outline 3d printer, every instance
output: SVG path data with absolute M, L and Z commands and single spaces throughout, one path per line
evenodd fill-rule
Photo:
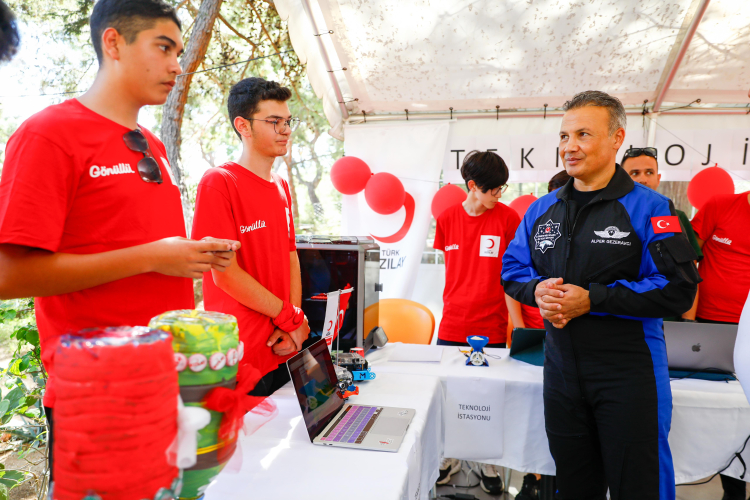
M 302 308 L 308 319 L 311 332 L 306 345 L 319 340 L 323 332 L 326 307 L 326 300 L 320 295 L 343 289 L 350 285 L 354 288 L 341 324 L 339 344 L 334 344 L 334 348 L 347 352 L 354 347 L 361 347 L 368 332 L 379 325 L 379 313 L 378 309 L 379 293 L 383 289 L 380 280 L 380 247 L 374 240 L 368 237 L 336 236 L 320 236 L 298 235 L 296 241 L 301 270 L 302 294 Z

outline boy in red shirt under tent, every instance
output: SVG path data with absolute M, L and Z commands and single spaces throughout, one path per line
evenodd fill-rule
M 520 222 L 520 218 L 514 210 L 498 201 L 506 189 L 509 172 L 504 160 L 494 152 L 471 151 L 465 158 L 460 171 L 469 191 L 466 201 L 446 209 L 437 219 L 434 249 L 444 251 L 446 271 L 446 282 L 443 297 L 443 314 L 438 333 L 437 345 L 452 346 L 469 346 L 466 340 L 469 335 L 489 336 L 487 347 L 506 347 L 509 307 L 519 319 L 523 312 L 518 302 L 506 296 L 501 283 L 502 257 Z M 480 487 L 489 494 L 498 495 L 504 491 L 503 481 L 494 465 L 480 464 Z M 458 459 L 443 458 L 437 484 L 447 484 L 452 474 L 460 471 L 461 465 Z
M 723 323 L 738 324 L 750 286 L 750 234 L 746 229 L 750 224 L 750 191 L 739 194 L 717 196 L 706 202 L 691 221 L 692 227 L 698 237 L 698 243 L 703 253 L 703 259 L 699 265 L 699 272 L 703 280 L 699 286 L 698 306 L 695 320 L 700 323 Z M 746 481 L 723 475 L 720 476 L 724 492 L 723 500 L 746 500 Z
M 238 374 L 238 384 L 247 378 L 252 370 L 258 370 L 263 377 L 251 394 L 266 397 L 290 380 L 284 361 L 300 350 L 310 331 L 306 318 L 300 308 L 302 291 L 299 259 L 297 255 L 291 198 L 287 182 L 272 171 L 274 159 L 286 155 L 290 136 L 299 119 L 292 117 L 286 102 L 292 96 L 289 89 L 261 78 L 246 78 L 232 87 L 228 100 L 228 111 L 232 126 L 242 143 L 243 149 L 239 159 L 208 170 L 198 185 L 192 237 L 199 238 L 207 233 L 241 241 L 242 246 L 233 258 L 233 265 L 224 273 L 205 272 L 203 283 L 205 309 L 231 314 L 237 317 L 240 339 L 245 345 L 245 355 Z
M 192 280 L 210 269 L 225 271 L 239 245 L 238 241 L 195 241 L 187 239 L 179 189 L 174 182 L 163 143 L 137 122 L 142 106 L 163 104 L 182 71 L 177 59 L 183 50 L 180 22 L 173 7 L 160 0 L 99 0 L 94 6 L 90 22 L 92 41 L 100 65 L 93 86 L 80 97 L 50 106 L 25 121 L 8 141 L 0 185 L 0 299 L 34 297 L 42 360 L 49 375 L 43 401 L 50 428 L 48 448 L 51 472 L 53 443 L 52 422 L 57 384 L 52 358 L 57 338 L 64 334 L 91 327 L 148 325 L 150 319 L 169 310 L 194 308 Z

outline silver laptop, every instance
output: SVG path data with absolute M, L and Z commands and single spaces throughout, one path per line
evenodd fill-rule
M 738 325 L 720 324 L 673 322 L 664 321 L 664 330 L 669 368 L 678 370 L 695 371 L 711 369 L 734 374 L 733 354 Z
M 286 361 L 305 422 L 312 444 L 320 445 L 397 452 L 408 427 L 415 414 L 414 409 L 346 404 L 337 391 L 337 379 L 326 341 L 322 339 Z

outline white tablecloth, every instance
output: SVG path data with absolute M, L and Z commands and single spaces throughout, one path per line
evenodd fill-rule
M 442 386 L 438 378 L 418 375 L 406 377 L 398 374 L 380 373 L 375 380 L 359 383 L 360 395 L 350 398 L 351 403 L 357 404 L 412 408 L 417 411 L 398 453 L 316 446 L 310 442 L 291 382 L 276 392 L 272 398 L 279 410 L 278 415 L 250 436 L 240 436 L 238 451 L 224 470 L 206 492 L 206 500 L 235 500 L 286 498 L 303 498 L 307 499 L 355 497 L 359 500 L 403 499 L 407 500 L 426 499 L 438 476 L 439 462 L 442 451 Z M 254 418 L 249 414 L 248 423 Z
M 519 471 L 555 475 L 555 466 L 549 451 L 544 424 L 542 389 L 543 369 L 509 358 L 509 349 L 486 349 L 487 353 L 501 356 L 501 360 L 489 358 L 489 367 L 465 366 L 465 358 L 456 347 L 420 346 L 425 349 L 443 349 L 442 362 L 436 363 L 390 362 L 389 357 L 399 344 L 390 344 L 367 356 L 378 376 L 397 373 L 440 376 L 445 390 L 448 377 L 499 377 L 505 380 L 505 397 L 502 423 L 504 436 L 501 456 L 494 460 L 482 460 Z M 738 382 L 727 383 L 698 380 L 676 380 L 671 382 L 673 397 L 672 429 L 669 438 L 672 451 L 677 483 L 691 482 L 709 476 L 726 466 L 750 434 L 750 407 Z M 739 460 L 735 460 L 725 474 L 738 478 L 743 469 Z M 742 455 L 746 463 L 750 464 L 750 443 Z M 450 433 L 451 429 L 446 427 L 445 432 Z M 750 472 L 744 478 L 750 480 Z M 468 440 L 466 446 L 472 446 Z

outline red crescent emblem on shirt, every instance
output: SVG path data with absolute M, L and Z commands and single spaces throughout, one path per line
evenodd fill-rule
M 496 240 L 490 239 L 489 241 L 490 245 L 486 248 L 491 249 L 494 247 L 495 241 Z
M 376 236 L 371 234 L 372 237 L 384 243 L 395 243 L 403 239 L 408 232 L 412 224 L 415 211 L 415 202 L 412 196 L 406 191 L 404 204 L 405 212 L 405 219 L 403 225 L 397 232 L 390 236 L 382 237 Z

